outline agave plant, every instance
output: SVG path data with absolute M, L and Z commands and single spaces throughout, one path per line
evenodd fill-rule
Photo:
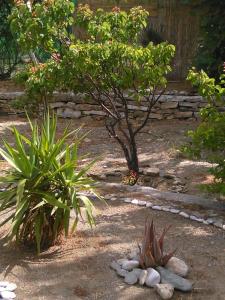
M 78 222 L 81 217 L 81 207 L 83 206 L 86 213 L 88 222 L 92 226 L 94 222 L 92 211 L 93 205 L 88 197 L 82 195 L 82 191 L 89 191 L 93 192 L 94 182 L 86 176 L 86 173 L 94 163 L 94 161 L 82 168 L 78 168 L 78 147 L 82 139 L 78 137 L 79 128 L 71 132 L 67 127 L 62 135 L 58 140 L 56 137 L 57 119 L 55 115 L 50 116 L 48 111 L 45 116 L 41 125 L 36 122 L 32 123 L 28 117 L 31 131 L 31 138 L 27 137 L 19 132 L 16 128 L 11 129 L 15 139 L 15 146 L 11 146 L 8 142 L 4 141 L 4 149 L 0 147 L 0 154 L 9 164 L 12 167 L 5 177 L 0 178 L 0 183 L 4 183 L 6 187 L 5 191 L 0 194 L 0 211 L 7 211 L 8 216 L 0 225 L 1 226 L 8 222 L 11 222 L 11 229 L 7 236 L 11 240 L 15 240 L 29 245 L 36 244 L 38 254 L 44 248 L 53 244 L 64 229 L 66 237 L 68 236 L 69 228 L 74 231 Z M 71 210 L 75 210 L 75 217 L 70 227 L 70 221 Z M 73 139 L 72 144 L 67 144 L 67 138 Z
M 162 266 L 166 265 L 169 260 L 174 254 L 176 250 L 171 252 L 168 254 L 164 254 L 164 238 L 167 232 L 171 226 L 169 226 L 163 230 L 163 232 L 160 237 L 161 238 L 157 239 L 156 234 L 155 225 L 154 227 L 154 222 L 149 220 L 150 219 L 146 219 L 144 237 L 142 243 L 142 244 L 139 248 L 140 266 L 144 269 L 151 267 Z

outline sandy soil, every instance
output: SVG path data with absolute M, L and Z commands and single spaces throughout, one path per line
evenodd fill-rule
M 107 206 L 97 203 L 96 226 L 92 231 L 84 224 L 80 224 L 77 233 L 66 241 L 62 245 L 54 246 L 38 258 L 25 250 L 13 247 L 9 249 L 3 246 L 3 240 L 0 241 L 1 254 L 0 259 L 0 281 L 6 275 L 6 279 L 17 283 L 19 287 L 17 291 L 18 299 L 52 300 L 57 299 L 105 299 L 146 300 L 159 298 L 152 289 L 126 285 L 109 267 L 110 262 L 114 259 L 123 257 L 131 249 L 135 248 L 141 237 L 146 216 L 153 218 L 159 231 L 168 224 L 173 224 L 166 240 L 166 248 L 170 250 L 176 247 L 178 257 L 185 259 L 190 267 L 189 279 L 194 282 L 194 291 L 189 294 L 175 293 L 174 299 L 205 300 L 225 300 L 224 276 L 225 272 L 225 238 L 224 231 L 186 220 L 184 218 L 163 212 L 156 212 L 149 209 L 122 204 L 118 200 Z

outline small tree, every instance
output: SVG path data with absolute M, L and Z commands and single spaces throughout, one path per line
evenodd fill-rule
M 139 168 L 136 137 L 147 123 L 153 108 L 163 92 L 167 82 L 166 75 L 171 69 L 170 64 L 175 52 L 174 46 L 164 43 L 154 46 L 151 42 L 146 48 L 139 45 L 139 34 L 146 27 L 148 13 L 140 7 L 133 8 L 127 13 L 116 7 L 110 12 L 105 12 L 100 9 L 94 13 L 87 5 L 79 6 L 74 20 L 71 16 L 74 8 L 70 1 L 57 0 L 49 7 L 49 1 L 34 5 L 30 13 L 24 5 L 20 5 L 12 15 L 12 30 L 20 32 L 19 41 L 24 49 L 35 51 L 40 47 L 49 54 L 49 59 L 43 64 L 28 69 L 25 78 L 28 93 L 37 92 L 41 93 L 46 92 L 50 95 L 55 89 L 86 93 L 96 103 L 101 107 L 105 114 L 105 126 L 109 133 L 120 145 L 125 155 L 129 171 L 132 176 L 130 183 L 134 184 L 138 178 Z M 136 107 L 143 110 L 144 118 L 138 125 L 132 120 L 130 109 L 136 100 Z M 76 40 L 73 35 L 69 34 L 67 28 L 73 24 L 85 30 L 85 38 Z M 145 101 L 145 106 L 140 105 Z
M 209 78 L 207 74 L 204 71 L 198 72 L 192 69 L 189 73 L 188 78 L 194 86 L 197 86 L 199 94 L 203 96 L 208 101 L 208 105 L 200 110 L 201 122 L 195 131 L 191 131 L 188 133 L 191 140 L 189 144 L 184 147 L 184 151 L 194 157 L 207 159 L 206 160 L 215 164 L 217 165 L 209 170 L 214 177 L 214 183 L 210 185 L 207 185 L 207 191 L 214 192 L 220 194 L 225 195 L 225 113 L 218 107 L 224 107 L 225 103 L 225 74 L 221 75 L 219 83 L 216 82 L 214 78 Z

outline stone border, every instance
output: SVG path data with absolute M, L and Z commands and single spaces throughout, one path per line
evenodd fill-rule
M 199 110 L 207 104 L 207 101 L 200 96 L 196 95 L 189 95 L 185 92 L 175 92 L 171 91 L 161 96 L 161 97 L 154 107 L 150 116 L 150 119 L 162 120 L 163 119 L 197 119 Z M 104 118 L 105 114 L 99 107 L 98 105 L 89 99 L 84 94 L 62 93 L 55 92 L 50 103 L 51 108 L 62 118 L 72 118 L 77 119 L 84 117 Z M 0 92 L 0 109 L 7 113 L 16 112 L 15 110 L 10 109 L 10 101 L 14 100 L 19 97 L 23 96 L 25 92 Z M 128 107 L 130 111 L 130 114 L 133 119 L 142 118 L 143 114 L 147 109 L 147 102 L 143 100 L 140 106 L 134 101 L 128 101 Z M 118 102 L 118 110 L 120 105 Z

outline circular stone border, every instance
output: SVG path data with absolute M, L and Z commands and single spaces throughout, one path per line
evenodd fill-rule
M 165 206 L 163 205 L 156 205 L 149 201 L 141 200 L 137 199 L 133 199 L 129 197 L 125 198 L 126 197 L 122 197 L 121 199 L 124 203 L 131 204 L 138 206 L 149 208 L 153 210 L 161 211 L 165 212 L 169 212 L 173 214 L 176 214 L 183 217 L 184 218 L 201 223 L 205 225 L 212 225 L 223 230 L 225 230 L 225 222 L 223 223 L 215 217 L 211 218 L 211 217 L 206 218 L 193 215 L 184 211 L 185 210 L 177 209 L 177 208 L 170 205 Z M 104 197 L 107 200 L 115 201 L 116 200 L 120 200 L 116 196 L 116 194 L 109 194 Z M 199 215 L 201 215 L 200 212 Z

